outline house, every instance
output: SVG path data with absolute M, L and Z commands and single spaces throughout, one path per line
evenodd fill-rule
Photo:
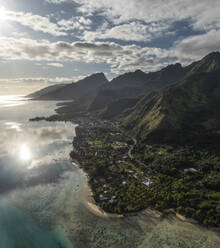
M 117 201 L 117 200 L 116 196 L 112 196 L 112 198 L 108 201 L 111 203 L 116 203 Z
M 105 198 L 101 193 L 99 196 L 100 201 L 102 201 L 107 200 L 106 196 Z
M 105 183 L 107 181 L 103 178 L 101 178 L 98 180 L 102 183 Z
M 194 168 L 187 168 L 189 169 L 184 169 L 184 172 L 196 172 L 198 171 Z
M 146 186 L 148 186 L 154 182 L 152 180 L 148 178 L 144 178 L 143 180 L 142 178 L 142 183 Z
M 138 173 L 136 173 L 132 176 L 136 179 L 139 179 L 139 177 Z
M 103 188 L 108 188 L 109 186 L 109 184 L 105 184 L 104 183 Z

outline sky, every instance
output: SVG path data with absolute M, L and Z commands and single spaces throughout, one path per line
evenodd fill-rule
M 220 50 L 220 0 L 214 0 L 95 0 L 0 0 L 0 95 L 15 94 L 26 94 L 48 85 L 66 82 L 75 82 L 84 77 L 97 72 L 104 72 L 107 78 L 111 79 L 121 74 L 139 69 L 146 72 L 155 71 L 170 64 L 179 63 L 186 65 L 201 58 L 211 52 Z

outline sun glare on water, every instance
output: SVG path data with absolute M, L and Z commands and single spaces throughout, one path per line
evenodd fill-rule
M 25 96 L 21 95 L 2 95 L 4 96 L 0 96 L 0 107 L 13 107 L 17 106 L 24 105 L 26 100 L 28 99 L 23 97 Z
M 31 160 L 31 152 L 29 147 L 25 144 L 24 144 L 20 147 L 19 156 L 21 160 L 26 162 Z

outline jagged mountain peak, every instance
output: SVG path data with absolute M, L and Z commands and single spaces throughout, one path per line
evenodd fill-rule
M 177 64 L 173 64 L 166 66 L 168 67 L 163 68 L 162 71 L 164 70 L 169 71 L 178 70 L 182 70 L 182 65 L 179 63 L 175 63 Z
M 108 81 L 104 73 L 102 72 L 97 72 L 99 73 L 95 73 L 87 77 L 88 78 L 89 78 L 92 79 L 90 78 L 97 79 L 95 78 L 99 79 L 103 79 Z
M 209 72 L 217 70 L 219 67 L 220 69 L 220 53 L 217 51 L 215 52 L 210 53 L 204 57 L 199 61 L 193 63 L 192 65 L 188 66 L 188 68 L 191 67 L 191 69 L 188 75 L 191 75 L 195 73 L 205 72 Z
M 136 69 L 134 73 L 137 74 L 144 74 L 145 76 L 146 73 L 139 69 L 137 69 L 137 71 Z
M 220 60 L 220 52 L 219 51 L 216 51 L 212 52 L 205 56 L 203 59 L 216 59 Z
M 216 68 L 220 66 L 220 52 L 216 51 L 217 52 L 213 52 L 205 56 L 201 61 L 202 62 L 208 64 L 213 64 L 212 70 L 214 68 Z
M 101 80 L 108 81 L 108 80 L 103 72 L 99 72 L 95 73 L 85 77 L 82 79 L 76 82 L 72 82 L 74 83 L 78 83 L 77 84 L 82 82 L 84 81 L 88 81 L 89 79 L 91 83 L 95 81 L 96 80 Z

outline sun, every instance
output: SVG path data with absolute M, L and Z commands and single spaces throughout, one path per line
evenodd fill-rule
M 19 156 L 22 161 L 30 161 L 31 159 L 31 152 L 29 147 L 25 144 L 23 144 L 20 148 L 19 152 Z
M 4 7 L 0 7 L 0 21 L 4 21 L 7 17 L 6 11 Z

